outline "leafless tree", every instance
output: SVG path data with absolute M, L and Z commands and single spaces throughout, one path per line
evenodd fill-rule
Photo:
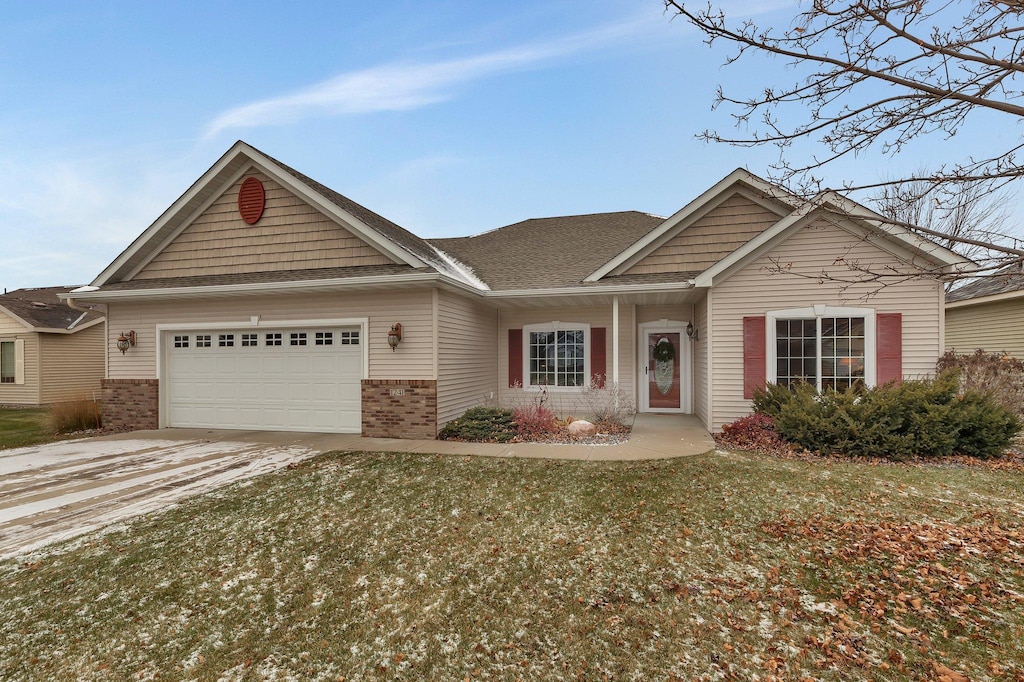
M 944 246 L 983 265 L 993 263 L 1001 265 L 1007 254 L 1003 250 L 996 251 L 984 244 L 1018 246 L 1017 239 L 1007 234 L 1009 195 L 1003 190 L 993 189 L 994 182 L 990 180 L 949 182 L 934 188 L 923 180 L 881 186 L 873 193 L 871 200 L 879 213 L 900 223 L 926 227 L 948 237 L 936 239 Z M 927 171 L 920 171 L 917 175 L 927 175 Z M 970 238 L 972 243 L 963 239 Z
M 737 50 L 726 58 L 727 66 L 761 53 L 786 59 L 798 75 L 790 85 L 764 87 L 762 92 L 740 98 L 719 89 L 715 105 L 733 106 L 735 122 L 744 135 L 726 135 L 710 130 L 703 132 L 704 139 L 744 146 L 777 145 L 781 156 L 772 169 L 772 179 L 810 196 L 823 182 L 816 173 L 830 162 L 878 146 L 885 154 L 897 154 L 913 139 L 927 135 L 952 136 L 987 112 L 1015 125 L 1024 114 L 1020 77 L 1024 72 L 1024 1 L 1014 0 L 811 0 L 788 27 L 761 26 L 749 19 L 731 23 L 720 8 L 709 4 L 696 10 L 676 0 L 665 0 L 666 10 L 683 16 L 707 36 L 708 44 L 723 41 Z M 916 186 L 923 192 L 948 183 L 966 183 L 982 180 L 998 186 L 1024 175 L 1024 139 L 1017 137 L 999 152 L 964 159 L 911 177 L 845 186 L 847 190 L 899 185 Z M 795 164 L 784 153 L 800 139 L 817 139 L 826 153 Z

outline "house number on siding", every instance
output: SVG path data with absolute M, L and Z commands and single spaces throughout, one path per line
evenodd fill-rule
M 389 396 L 405 396 L 405 388 L 393 388 L 389 390 Z

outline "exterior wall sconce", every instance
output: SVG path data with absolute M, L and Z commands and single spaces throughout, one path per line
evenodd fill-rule
M 694 341 L 699 340 L 699 329 L 692 324 L 692 322 L 687 324 L 685 331 L 688 338 Z
M 387 341 L 393 352 L 402 340 L 402 325 L 399 323 L 395 323 L 391 328 L 388 334 Z
M 116 342 L 116 347 L 121 351 L 123 355 L 127 352 L 128 348 L 136 345 L 136 331 L 130 331 L 127 335 L 123 332 L 121 333 Z

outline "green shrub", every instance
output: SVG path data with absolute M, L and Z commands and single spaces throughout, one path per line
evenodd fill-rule
M 858 388 L 842 393 L 829 390 L 819 394 L 811 385 L 804 384 L 793 387 L 769 386 L 757 392 L 754 400 L 755 410 L 771 416 L 780 435 L 788 441 L 806 449 L 828 454 L 837 453 L 859 456 L 902 458 L 914 455 L 927 456 L 947 456 L 953 454 L 986 457 L 1001 455 L 1021 427 L 1021 421 L 1013 411 L 998 403 L 990 393 L 974 391 L 959 392 L 959 380 L 956 372 L 945 372 L 933 379 L 917 380 L 871 388 Z
M 438 435 L 440 440 L 458 440 L 478 442 L 508 442 L 516 436 L 516 428 L 513 422 L 512 411 L 493 408 L 477 407 L 467 410 L 462 416 L 448 422 Z

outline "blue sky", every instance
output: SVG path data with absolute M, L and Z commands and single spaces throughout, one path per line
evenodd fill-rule
M 767 70 L 787 77 L 782 63 L 767 64 L 765 70 L 720 70 L 723 50 L 710 50 L 684 21 L 671 19 L 656 0 L 497 2 L 352 2 L 290 5 L 251 0 L 237 3 L 16 3 L 5 7 L 0 43 L 0 189 L 0 286 L 7 288 L 88 283 L 239 137 L 424 237 L 471 234 L 532 217 L 627 210 L 669 215 L 739 165 L 763 175 L 776 152 L 709 145 L 694 138 L 704 128 L 728 129 L 728 113 L 709 108 L 718 84 L 756 89 Z M 867 182 L 979 141 L 965 134 L 944 145 L 927 144 L 895 160 L 868 155 L 831 170 L 835 187 L 850 177 Z M 768 20 L 787 17 L 794 5 L 783 0 L 735 0 L 729 11 Z M 1001 123 L 984 131 L 989 142 L 1020 132 Z

